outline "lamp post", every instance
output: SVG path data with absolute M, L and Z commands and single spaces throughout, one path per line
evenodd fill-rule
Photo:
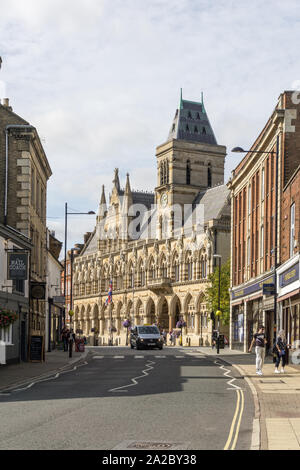
M 220 317 L 221 313 L 220 308 L 220 296 L 221 276 L 221 260 L 222 256 L 218 254 L 215 254 L 213 255 L 215 259 L 219 258 L 219 263 L 218 282 L 218 309 L 216 313 L 217 319 L 218 319 L 217 328 L 217 354 L 219 354 L 220 344 Z
M 65 305 L 63 317 L 64 326 L 65 326 L 66 320 L 66 315 L 65 317 L 66 311 L 66 296 L 67 298 L 66 291 L 66 287 L 67 267 L 67 216 L 70 215 L 95 215 L 95 211 L 83 212 L 68 212 L 67 202 L 66 204 L 65 202 L 65 236 L 64 253 L 65 257 L 64 266 L 64 287 Z
M 279 135 L 277 135 L 276 142 L 276 151 L 265 151 L 245 150 L 240 147 L 235 147 L 230 151 L 237 153 L 267 154 L 271 155 L 276 160 L 275 179 L 275 245 L 273 250 L 275 259 L 274 260 L 274 312 L 273 319 L 274 323 L 273 334 L 273 343 L 275 342 L 276 338 L 277 309 L 277 281 L 276 276 L 278 264 L 277 262 L 278 244 L 278 184 L 279 180 L 278 176 L 279 172 Z

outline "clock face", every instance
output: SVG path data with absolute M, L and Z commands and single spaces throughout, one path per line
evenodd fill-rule
M 168 197 L 167 193 L 163 193 L 161 197 L 161 204 L 164 209 L 167 205 L 168 201 Z

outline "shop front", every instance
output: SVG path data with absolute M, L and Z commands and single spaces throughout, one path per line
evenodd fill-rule
M 291 344 L 293 350 L 299 349 L 300 345 L 300 299 L 299 254 L 298 254 L 291 258 L 278 269 L 277 274 L 277 284 L 278 296 L 277 300 L 278 304 L 278 319 L 279 329 L 283 329 L 286 334 L 288 344 Z
M 271 351 L 273 343 L 273 337 L 275 325 L 274 318 L 274 306 L 275 276 L 270 274 L 254 282 L 242 285 L 232 289 L 231 292 L 230 348 L 247 352 L 251 343 L 254 334 L 258 331 L 259 325 L 264 324 L 266 329 L 267 343 L 267 352 Z

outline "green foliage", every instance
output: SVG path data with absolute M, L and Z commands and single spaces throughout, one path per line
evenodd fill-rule
M 230 297 L 229 293 L 230 281 L 230 259 L 224 264 L 221 266 L 220 293 L 220 309 L 222 313 L 220 320 L 223 324 L 228 325 L 230 318 Z M 212 310 L 215 314 L 218 309 L 218 297 L 219 275 L 219 267 L 217 267 L 212 274 L 209 275 L 209 280 L 211 284 L 206 290 L 205 299 L 211 312 Z

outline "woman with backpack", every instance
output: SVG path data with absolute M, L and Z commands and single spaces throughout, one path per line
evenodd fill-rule
M 288 348 L 287 342 L 286 344 L 285 332 L 284 330 L 280 330 L 274 346 L 274 351 L 276 354 L 275 370 L 274 372 L 278 374 L 280 372 L 278 368 L 281 360 L 282 365 L 281 372 L 282 373 L 284 373 L 284 368 L 286 364 L 287 346 Z

